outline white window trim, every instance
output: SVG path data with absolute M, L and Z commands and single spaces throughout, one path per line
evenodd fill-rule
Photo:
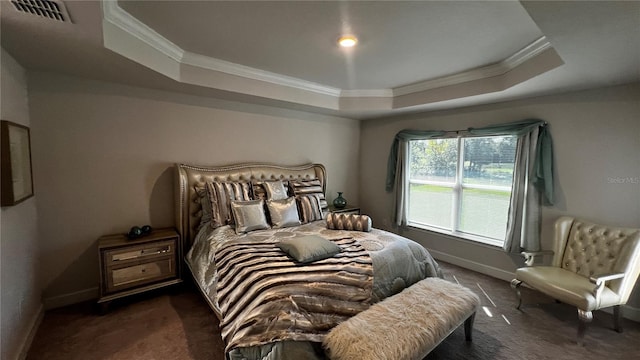
M 407 226 L 410 227 L 439 233 L 492 246 L 502 248 L 506 239 L 501 240 L 456 230 L 459 226 L 459 216 L 455 216 L 457 215 L 461 206 L 462 196 L 462 190 L 467 189 L 492 190 L 505 191 L 512 192 L 512 186 L 506 186 L 475 184 L 467 184 L 463 183 L 464 164 L 463 147 L 463 143 L 462 139 L 469 138 L 474 138 L 467 136 L 456 136 L 458 153 L 457 162 L 456 177 L 453 182 L 436 181 L 426 180 L 412 180 L 408 175 L 404 185 L 407 190 L 405 193 L 405 203 L 409 205 L 410 199 L 410 191 L 408 190 L 411 184 L 432 185 L 452 188 L 453 192 L 452 208 L 452 212 L 451 216 L 453 221 L 451 230 L 407 219 Z M 411 156 L 410 151 L 406 157 L 405 169 L 410 169 Z M 409 149 L 409 142 L 407 142 L 407 149 Z
M 502 248 L 504 244 L 504 240 L 499 240 L 458 231 L 453 231 L 446 229 L 440 228 L 425 224 L 413 221 L 408 221 L 407 226 L 412 228 L 434 232 L 450 236 L 457 238 L 468 240 L 500 248 Z

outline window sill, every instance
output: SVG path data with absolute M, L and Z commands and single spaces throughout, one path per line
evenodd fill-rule
M 423 230 L 440 234 L 459 239 L 471 241 L 475 243 L 479 243 L 485 245 L 487 245 L 493 248 L 503 248 L 504 241 L 479 236 L 461 232 L 449 231 L 419 223 L 412 222 L 408 222 L 407 227 L 412 229 Z

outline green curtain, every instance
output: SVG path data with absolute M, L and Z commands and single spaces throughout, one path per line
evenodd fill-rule
M 486 136 L 513 135 L 520 136 L 530 132 L 537 127 L 541 128 L 537 139 L 537 148 L 534 160 L 534 166 L 535 172 L 532 180 L 534 185 L 544 196 L 545 205 L 553 205 L 555 200 L 554 196 L 553 149 L 551 135 L 548 130 L 548 124 L 544 121 L 537 119 L 529 119 L 505 124 L 494 125 L 480 128 L 468 128 L 468 132 L 473 135 Z
M 544 121 L 536 119 L 527 119 L 520 121 L 504 124 L 492 125 L 480 128 L 468 128 L 468 132 L 473 135 L 484 136 L 512 135 L 520 136 L 530 132 L 537 127 L 540 127 L 539 135 L 537 141 L 537 148 L 534 166 L 535 170 L 535 176 L 533 182 L 537 189 L 544 195 L 546 205 L 553 205 L 554 199 L 553 149 L 551 136 L 547 128 L 548 124 Z M 444 136 L 447 132 L 443 131 L 409 130 L 403 130 L 396 134 L 392 144 L 388 160 L 386 186 L 386 192 L 392 192 L 395 183 L 396 173 L 396 167 L 398 159 L 398 147 L 401 140 L 404 141 L 435 138 Z
M 386 189 L 387 192 L 392 192 L 395 183 L 396 173 L 396 169 L 398 158 L 398 150 L 400 141 L 404 141 L 428 139 L 445 136 L 446 131 L 438 131 L 412 130 L 406 129 L 397 133 L 392 144 L 388 160 L 387 170 Z

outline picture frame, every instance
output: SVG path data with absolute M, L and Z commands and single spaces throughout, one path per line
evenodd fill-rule
M 34 195 L 32 171 L 30 139 L 30 131 L 29 127 L 11 122 L 6 120 L 0 120 L 0 127 L 0 206 L 13 206 L 33 196 Z

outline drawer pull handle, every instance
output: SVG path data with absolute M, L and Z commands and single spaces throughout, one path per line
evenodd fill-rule
M 113 262 L 120 261 L 128 260 L 137 258 L 137 256 L 129 256 L 131 257 L 121 258 L 116 258 L 112 259 Z
M 165 248 L 166 249 L 157 250 L 154 252 L 147 252 L 147 250 L 142 250 L 141 253 L 143 255 L 156 254 L 160 254 L 168 252 L 169 250 Z
M 135 255 L 127 257 L 115 258 L 112 259 L 113 262 L 134 259 L 138 258 L 141 255 L 145 256 L 147 255 L 162 254 L 166 253 L 170 251 L 170 249 L 166 248 L 165 249 L 157 250 L 154 252 L 147 252 L 147 250 L 141 250 L 139 255 Z

